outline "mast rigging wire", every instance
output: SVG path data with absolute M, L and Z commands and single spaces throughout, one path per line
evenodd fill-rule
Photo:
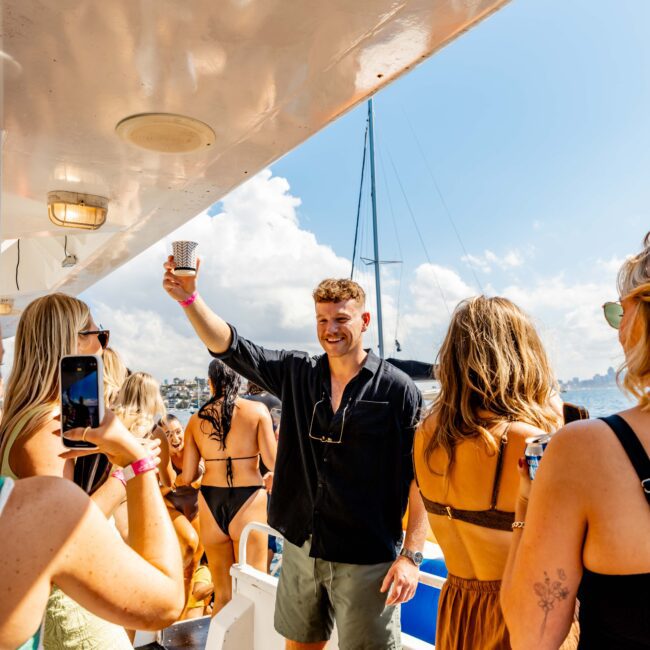
M 414 140 L 437 193 L 444 211 L 450 223 L 463 252 L 465 257 L 469 259 L 469 256 L 446 201 L 431 167 L 422 147 L 415 131 L 403 105 L 401 105 L 401 108 L 412 136 Z M 469 264 L 470 270 L 481 293 L 484 293 L 482 285 L 473 267 Z
M 397 227 L 393 205 L 382 153 L 380 149 L 379 156 L 380 166 L 381 170 L 389 206 L 395 237 L 400 259 L 399 263 L 400 267 L 396 305 L 396 318 L 394 336 L 393 354 L 397 352 L 397 348 L 398 332 L 400 316 L 400 306 L 404 265 L 403 261 L 404 257 L 402 251 L 398 228 Z
M 434 280 L 441 296 L 447 312 L 451 318 L 451 312 L 448 305 L 444 292 L 433 267 L 434 266 L 429 255 L 428 251 L 414 214 L 393 160 L 389 150 L 387 148 L 387 154 L 397 180 L 408 211 L 417 233 L 426 258 L 432 269 Z
M 362 196 L 364 182 L 365 168 L 367 155 L 368 125 L 366 120 L 366 127 L 364 135 L 364 142 L 362 164 L 361 176 L 359 190 L 354 240 L 350 278 L 352 280 L 353 278 L 359 228 L 359 223 L 361 210 Z

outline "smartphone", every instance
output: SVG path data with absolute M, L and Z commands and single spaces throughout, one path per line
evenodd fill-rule
M 60 364 L 61 433 L 64 446 L 71 448 L 97 448 L 91 443 L 79 440 L 72 440 L 66 437 L 66 431 L 79 427 L 98 427 L 104 416 L 103 383 L 103 363 L 100 355 L 70 355 L 62 357 Z

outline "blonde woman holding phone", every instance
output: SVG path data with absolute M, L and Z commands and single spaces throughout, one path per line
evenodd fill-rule
M 104 515 L 88 496 L 71 481 L 51 476 L 41 476 L 18 480 L 0 476 L 0 648 L 36 648 L 39 642 L 41 623 L 51 589 L 54 584 L 93 614 L 118 626 L 155 630 L 167 626 L 178 618 L 184 603 L 181 560 L 172 525 L 158 487 L 155 470 L 158 460 L 157 442 L 146 448 L 128 432 L 116 417 L 109 411 L 98 429 L 75 429 L 65 433 L 68 438 L 90 441 L 115 464 L 124 468 L 129 478 L 126 488 L 131 526 L 131 546 L 124 544 Z M 94 452 L 80 449 L 66 451 L 63 456 L 67 459 Z M 77 638 L 68 647 L 90 647 L 85 639 Z M 117 647 L 104 638 L 104 649 Z

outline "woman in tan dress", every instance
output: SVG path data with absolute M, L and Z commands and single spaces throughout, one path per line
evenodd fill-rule
M 499 588 L 512 538 L 512 527 L 519 479 L 517 461 L 524 453 L 526 438 L 552 432 L 560 422 L 551 404 L 555 381 L 541 341 L 530 320 L 516 305 L 504 298 L 479 296 L 461 303 L 455 311 L 438 359 L 438 378 L 442 387 L 414 438 L 414 458 L 416 476 L 434 534 L 443 551 L 449 574 L 440 597 L 435 650 L 505 650 L 510 648 L 509 637 L 499 603 Z

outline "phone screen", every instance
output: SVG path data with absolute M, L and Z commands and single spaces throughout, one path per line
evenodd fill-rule
M 101 361 L 97 356 L 72 356 L 64 357 L 61 361 L 61 413 L 62 433 L 65 438 L 65 432 L 73 428 L 98 427 L 103 414 L 102 366 Z M 65 446 L 84 447 L 94 447 L 91 443 L 80 441 L 72 441 L 65 439 Z

